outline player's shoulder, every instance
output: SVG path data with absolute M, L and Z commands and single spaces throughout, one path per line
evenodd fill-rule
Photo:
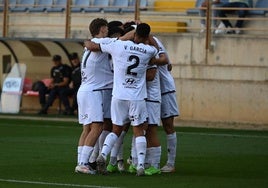
M 94 38 L 90 40 L 94 42 L 97 43 L 108 44 L 117 40 L 117 38 L 112 38 L 107 37 L 103 38 Z

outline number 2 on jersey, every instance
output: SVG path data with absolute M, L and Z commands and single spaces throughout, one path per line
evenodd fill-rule
M 140 61 L 138 56 L 134 55 L 130 55 L 132 56 L 129 56 L 128 61 L 132 62 L 134 59 L 135 63 L 127 67 L 127 69 L 126 74 L 136 76 L 137 74 L 137 72 L 134 72 L 131 70 L 137 67 L 138 67 Z

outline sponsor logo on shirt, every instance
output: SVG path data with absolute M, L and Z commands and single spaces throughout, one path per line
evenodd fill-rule
M 124 87 L 127 88 L 137 88 L 137 83 L 136 79 L 132 78 L 126 78 L 125 81 L 125 83 L 123 83 Z

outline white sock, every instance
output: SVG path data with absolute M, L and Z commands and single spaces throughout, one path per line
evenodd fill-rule
M 91 146 L 85 146 L 87 145 L 83 146 L 82 153 L 81 151 L 81 156 L 79 165 L 83 165 L 87 164 L 89 160 L 89 156 L 90 156 L 93 150 L 93 147 Z
M 99 154 L 99 143 L 97 139 L 97 143 L 96 141 L 92 154 L 90 155 L 89 162 L 91 163 L 96 162 L 96 160 Z
M 136 148 L 138 160 L 138 164 L 137 168 L 139 169 L 140 168 L 144 168 L 144 165 L 146 153 L 146 148 L 147 144 L 145 136 L 138 136 L 138 138 L 137 136 L 135 140 L 136 146 Z
M 103 150 L 102 149 L 102 147 L 106 138 L 106 137 L 110 132 L 111 131 L 103 130 L 98 139 L 99 145 L 99 151 Z
M 132 166 L 133 164 L 136 168 L 138 160 L 137 157 L 136 145 L 135 141 L 135 137 L 134 136 L 132 137 L 131 150 L 132 164 Z
M 159 169 L 160 165 L 161 153 L 161 146 L 157 147 L 151 147 L 150 151 L 151 153 L 151 157 L 150 162 L 151 166 L 155 167 L 155 168 Z
M 81 164 L 80 163 L 81 154 L 83 146 L 78 146 L 77 151 L 77 164 Z
M 176 132 L 168 135 L 167 136 L 167 143 L 168 155 L 168 159 L 167 163 L 173 166 L 174 166 L 176 157 L 176 153 L 177 139 Z
M 112 132 L 108 134 L 105 140 L 101 151 L 101 155 L 105 158 L 105 160 L 107 159 L 107 155 L 109 154 L 111 150 L 118 138 L 118 136 L 114 133 Z
M 123 131 L 118 138 L 111 151 L 111 157 L 117 157 L 118 154 L 121 146 L 123 142 L 124 137 L 126 133 L 127 132 Z

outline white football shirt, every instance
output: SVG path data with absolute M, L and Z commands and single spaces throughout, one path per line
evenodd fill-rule
M 148 69 L 153 68 L 157 68 L 155 77 L 154 78 L 152 81 L 147 81 L 146 85 L 147 91 L 147 100 L 150 101 L 157 102 L 161 102 L 161 98 L 160 83 L 159 72 L 157 66 L 149 66 Z
M 92 52 L 88 50 L 86 50 L 82 58 L 81 67 L 81 80 L 82 78 L 80 89 L 82 91 L 90 91 L 107 89 L 111 89 L 113 86 L 113 71 L 112 73 L 109 57 L 107 53 L 97 52 Z M 96 43 L 108 43 L 114 40 L 116 40 L 112 38 L 94 38 L 90 40 Z
M 114 72 L 114 76 L 113 97 L 123 100 L 143 100 L 147 97 L 146 86 L 146 71 L 149 61 L 153 57 L 157 54 L 157 49 L 153 46 L 142 44 L 144 43 L 137 44 L 131 41 L 126 41 L 116 40 L 107 44 L 101 43 L 100 45 L 102 52 L 106 52 L 112 55 L 113 64 Z
M 168 71 L 168 64 L 161 66 L 158 67 L 160 80 L 161 94 L 168 92 L 174 91 L 176 90 L 175 83 L 170 71 Z M 167 52 L 164 46 L 161 41 L 154 37 L 154 38 L 157 43 L 159 47 L 159 55 L 160 53 L 164 53 L 168 56 Z M 170 62 L 169 63 L 170 65 Z

